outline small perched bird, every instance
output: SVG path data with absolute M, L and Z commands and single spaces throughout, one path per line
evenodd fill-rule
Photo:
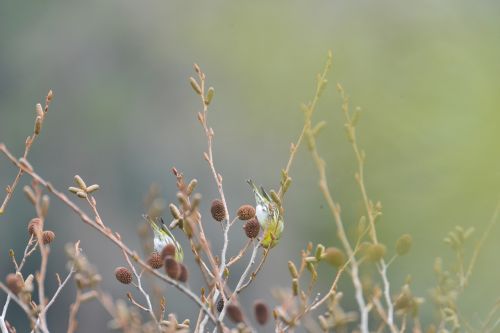
M 154 240 L 153 244 L 155 252 L 161 253 L 165 246 L 169 244 L 173 244 L 176 250 L 175 254 L 175 258 L 177 262 L 182 262 L 184 257 L 182 248 L 171 232 L 165 224 L 162 218 L 158 219 L 153 219 L 153 218 L 147 215 L 143 215 L 144 219 L 149 223 L 153 231 L 154 235 Z M 159 219 L 161 223 L 161 227 L 156 223 Z
M 256 201 L 256 217 L 264 232 L 261 244 L 264 248 L 271 248 L 277 245 L 281 236 L 281 234 L 284 228 L 284 222 L 280 211 L 280 207 L 273 201 L 262 187 L 259 190 L 252 180 L 247 180 L 254 192 Z

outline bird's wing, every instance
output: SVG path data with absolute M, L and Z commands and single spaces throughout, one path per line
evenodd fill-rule
M 148 215 L 143 215 L 143 218 L 148 222 L 155 233 L 161 233 L 161 231 L 159 227 L 156 223 L 156 222 L 153 218 Z
M 266 199 L 262 194 L 255 184 L 251 179 L 248 179 L 247 182 L 252 188 L 253 192 L 254 191 L 256 198 L 256 200 L 258 204 L 263 203 L 267 200 Z
M 168 227 L 165 223 L 163 219 L 164 218 L 160 218 L 161 224 L 162 224 L 161 228 L 163 232 L 164 231 L 170 238 L 175 239 L 173 235 Z

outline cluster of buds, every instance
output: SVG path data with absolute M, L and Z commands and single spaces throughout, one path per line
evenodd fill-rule
M 100 189 L 100 187 L 98 184 L 94 184 L 89 186 L 87 186 L 83 179 L 78 175 L 74 175 L 74 180 L 75 184 L 79 187 L 69 187 L 68 190 L 80 198 L 84 198 L 84 199 L 88 197 L 88 195 Z
M 177 186 L 178 190 L 177 197 L 180 206 L 178 206 L 172 203 L 168 206 L 173 219 L 169 226 L 172 229 L 178 227 L 182 229 L 188 238 L 191 238 L 195 232 L 196 221 L 199 221 L 199 214 L 198 210 L 201 202 L 201 194 L 194 192 L 198 183 L 197 179 L 192 179 L 189 183 L 185 184 L 183 175 L 177 169 L 173 168 L 172 171 L 177 180 Z
M 340 306 L 340 302 L 344 293 L 339 292 L 333 295 L 331 295 L 327 303 L 327 310 L 325 313 L 318 315 L 318 322 L 323 331 L 328 331 L 332 330 L 335 331 L 345 331 L 350 323 L 356 322 L 358 319 L 358 314 L 355 312 L 347 312 Z
M 155 252 L 151 253 L 151 254 L 147 261 L 150 267 L 154 269 L 159 269 L 165 266 L 165 271 L 167 275 L 171 278 L 179 281 L 184 283 L 187 282 L 189 275 L 187 268 L 184 264 L 176 260 L 176 247 L 172 244 L 168 244 L 162 249 L 161 253 Z
M 55 238 L 55 234 L 53 231 L 49 230 L 43 230 L 43 221 L 39 218 L 34 218 L 29 222 L 28 227 L 28 232 L 31 236 L 38 237 L 40 236 L 43 244 L 46 245 L 52 243 Z
M 7 275 L 5 281 L 8 288 L 13 294 L 18 296 L 21 301 L 26 304 L 31 304 L 31 295 L 34 289 L 33 281 L 35 277 L 31 274 L 24 280 L 22 274 L 18 272 L 19 273 L 11 273 Z
M 49 90 L 48 94 L 47 94 L 45 103 L 45 107 L 44 107 L 39 103 L 37 103 L 35 107 L 36 115 L 35 123 L 34 128 L 34 132 L 35 136 L 40 134 L 43 123 L 43 122 L 48 111 L 48 107 L 53 98 L 53 94 L 52 90 Z
M 37 186 L 35 182 L 34 187 L 32 187 L 28 185 L 24 186 L 23 191 L 25 194 L 27 198 L 34 206 L 38 206 L 40 209 L 40 213 L 41 217 L 46 218 L 50 204 L 50 199 L 48 195 L 41 195 Z
M 179 281 L 184 283 L 187 282 L 189 275 L 187 268 L 184 264 L 176 260 L 176 249 L 173 244 L 169 244 L 165 246 L 160 255 L 160 259 L 163 263 L 165 270 L 166 274 L 171 278 Z
M 102 280 L 101 276 L 96 269 L 81 252 L 79 245 L 79 241 L 75 244 L 70 244 L 66 245 L 65 249 L 67 254 L 69 258 L 69 263 L 73 268 L 76 272 L 74 278 L 77 288 L 81 289 L 94 288 L 98 286 Z
M 170 313 L 167 320 L 163 320 L 159 323 L 164 329 L 165 327 L 165 332 L 187 333 L 190 331 L 190 320 L 186 318 L 183 322 L 179 322 L 175 315 Z

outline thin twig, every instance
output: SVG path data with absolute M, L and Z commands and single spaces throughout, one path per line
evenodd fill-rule
M 56 189 L 53 185 L 45 180 L 33 170 L 27 169 L 14 157 L 3 143 L 0 143 L 0 150 L 14 165 L 25 170 L 23 171 L 28 174 L 35 180 L 44 187 L 79 216 L 83 222 L 98 231 L 111 241 L 118 247 L 123 250 L 129 255 L 141 266 L 146 270 L 158 278 L 178 289 L 197 304 L 209 317 L 214 324 L 218 324 L 217 320 L 210 311 L 192 291 L 183 285 L 165 275 L 154 270 L 144 261 L 138 257 L 137 253 L 129 248 L 120 240 L 115 237 L 109 228 L 102 228 L 72 201 L 64 194 Z
M 320 189 L 334 218 L 337 228 L 337 235 L 341 242 L 349 258 L 351 258 L 351 276 L 355 290 L 355 296 L 361 315 L 360 328 L 363 333 L 368 333 L 368 314 L 369 312 L 364 299 L 362 285 L 359 276 L 359 265 L 352 248 L 347 237 L 340 214 L 340 207 L 335 203 L 330 192 L 326 175 L 325 162 L 320 156 L 316 148 L 314 135 L 312 132 L 311 120 L 310 115 L 310 111 L 306 116 L 307 131 L 311 144 L 311 152 L 315 163 L 318 170 L 320 179 L 319 182 Z
M 123 254 L 126 260 L 128 265 L 131 269 L 136 278 L 137 282 L 136 286 L 139 291 L 141 292 L 145 299 L 147 303 L 147 308 L 142 308 L 146 311 L 149 312 L 150 315 L 156 324 L 158 324 L 158 321 L 154 312 L 153 309 L 149 294 L 143 289 L 141 280 L 142 274 L 138 274 L 127 253 L 122 249 Z
M 11 198 L 24 172 L 22 168 L 19 168 L 18 172 L 12 184 L 7 187 L 7 193 L 1 206 L 0 207 L 0 216 L 4 213 Z M 40 127 L 43 122 L 48 111 L 49 105 L 53 97 L 53 93 L 50 89 L 46 97 L 44 110 L 41 109 L 41 114 L 37 114 L 36 122 L 40 121 Z M 39 134 L 39 129 L 37 132 L 36 128 L 33 133 L 33 134 L 26 139 L 25 144 L 25 149 L 23 154 L 23 158 L 27 159 L 29 153 L 32 146 Z M 38 103 L 37 108 L 42 107 Z M 36 113 L 40 112 L 38 109 Z M 40 120 L 37 120 L 39 116 Z M 35 124 L 35 128 L 38 127 Z
M 346 122 L 346 128 L 348 133 L 348 137 L 354 152 L 357 162 L 358 170 L 355 178 L 359 186 L 363 201 L 367 214 L 369 222 L 370 230 L 369 234 L 371 239 L 374 244 L 378 244 L 378 240 L 375 225 L 375 221 L 379 213 L 374 211 L 373 205 L 368 196 L 364 180 L 364 165 L 365 161 L 364 152 L 362 152 L 357 143 L 357 138 L 355 128 L 355 124 L 349 110 L 349 100 L 340 84 L 336 85 L 342 99 L 342 109 Z M 388 325 L 393 333 L 399 332 L 394 323 L 394 308 L 390 294 L 390 284 L 387 275 L 387 265 L 384 259 L 382 257 L 379 262 L 380 267 L 379 272 L 383 280 L 385 301 L 387 306 L 387 317 Z

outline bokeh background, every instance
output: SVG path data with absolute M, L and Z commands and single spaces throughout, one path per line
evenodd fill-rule
M 95 1 L 0 2 L 0 140 L 21 156 L 24 140 L 32 131 L 35 103 L 42 101 L 49 88 L 56 94 L 42 133 L 29 158 L 38 171 L 62 190 L 71 184 L 74 173 L 102 186 L 97 198 L 105 222 L 122 235 L 132 248 L 141 249 L 136 232 L 143 211 L 143 200 L 151 183 L 158 183 L 167 202 L 175 201 L 175 182 L 169 170 L 174 165 L 189 178 L 197 177 L 204 200 L 203 211 L 208 213 L 208 203 L 218 195 L 202 155 L 207 143 L 196 119 L 199 103 L 188 84 L 193 62 L 201 64 L 216 92 L 209 118 L 215 132 L 215 164 L 224 176 L 225 189 L 231 211 L 253 199 L 244 179 L 251 178 L 269 188 L 278 186 L 280 170 L 288 160 L 289 144 L 296 139 L 304 120 L 298 106 L 312 97 L 315 76 L 323 66 L 328 48 L 334 51 L 334 67 L 315 119 L 329 122 L 319 140 L 319 150 L 325 157 L 333 193 L 342 206 L 344 220 L 350 229 L 363 211 L 354 179 L 355 160 L 345 137 L 339 97 L 333 83 L 342 82 L 354 105 L 363 109 L 359 130 L 360 143 L 367 152 L 367 186 L 372 199 L 382 201 L 385 213 L 379 223 L 380 237 L 394 253 L 393 245 L 401 233 L 412 233 L 415 246 L 411 253 L 392 265 L 389 272 L 393 290 L 399 290 L 407 275 L 412 275 L 414 293 L 427 298 L 421 318 L 426 325 L 435 319 L 428 291 L 435 283 L 432 267 L 435 256 L 451 259 L 451 252 L 441 240 L 454 225 L 475 226 L 478 237 L 492 215 L 500 189 L 499 155 L 500 93 L 500 4 L 496 1 L 314 1 L 189 2 L 183 1 Z M 286 201 L 286 229 L 281 244 L 277 247 L 254 287 L 241 298 L 249 306 L 257 297 L 271 301 L 270 289 L 288 285 L 287 259 L 297 258 L 308 241 L 336 246 L 335 227 L 317 187 L 317 174 L 306 149 L 302 149 L 291 171 L 294 182 Z M 64 244 L 81 239 L 85 253 L 104 277 L 103 287 L 122 299 L 128 290 L 114 280 L 113 268 L 124 263 L 117 249 L 85 225 L 64 206 L 53 200 L 47 224 L 58 233 L 49 267 L 50 274 L 66 272 Z M 492 231 L 471 280 L 471 286 L 460 301 L 463 312 L 472 323 L 478 323 L 499 296 L 498 236 L 500 231 L 498 224 Z M 35 212 L 18 190 L 6 214 L 0 217 L 0 277 L 12 270 L 7 250 L 21 252 L 27 239 L 26 224 Z M 84 304 L 79 315 L 80 332 L 104 332 L 109 318 L 97 304 Z M 49 313 L 49 322 L 55 332 L 65 331 L 68 309 L 75 292 L 73 287 L 66 289 Z M 171 310 L 194 321 L 193 304 L 169 288 L 166 293 Z M 4 157 L 0 159 L 0 186 L 9 185 L 16 172 Z M 209 218 L 205 219 L 214 248 L 219 249 L 222 239 L 219 229 Z M 343 282 L 345 308 L 356 309 L 347 277 Z M 245 237 L 237 227 L 231 239 L 231 253 L 235 253 Z M 9 311 L 20 332 L 26 331 L 22 316 L 13 305 Z M 321 271 L 323 289 L 335 273 L 331 268 Z M 25 273 L 37 270 L 37 255 L 28 262 Z M 191 283 L 197 290 L 199 281 L 192 275 Z

